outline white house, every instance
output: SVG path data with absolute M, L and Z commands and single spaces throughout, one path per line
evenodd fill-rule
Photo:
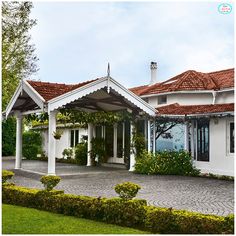
M 155 139 L 153 133 L 156 129 L 155 125 L 161 117 L 166 117 L 170 120 L 178 118 L 184 121 L 183 125 L 178 125 L 169 131 L 173 137 L 166 146 L 175 146 L 175 150 L 183 148 L 191 152 L 196 166 L 204 172 L 226 175 L 233 175 L 234 171 L 234 69 L 231 69 L 208 73 L 203 73 L 190 70 L 163 82 L 157 82 L 157 63 L 151 62 L 151 79 L 150 84 L 127 89 L 109 76 L 77 84 L 71 85 L 33 81 L 22 81 L 6 110 L 6 115 L 17 115 L 17 137 L 16 168 L 21 168 L 21 124 L 23 115 L 45 111 L 49 113 L 49 127 L 43 131 L 44 149 L 49 158 L 48 167 L 48 174 L 55 174 L 55 157 L 61 158 L 64 148 L 72 147 L 79 143 L 83 135 L 88 135 L 88 150 L 91 150 L 91 138 L 97 135 L 104 137 L 111 149 L 110 157 L 107 162 L 124 164 L 124 154 L 121 150 L 132 141 L 132 134 L 133 124 L 125 123 L 115 124 L 111 127 L 102 127 L 98 129 L 91 124 L 87 128 L 65 128 L 61 139 L 56 142 L 51 133 L 56 130 L 56 114 L 59 108 L 71 108 L 91 112 L 100 110 L 107 111 L 116 111 L 125 110 L 131 113 L 136 117 L 141 117 L 144 127 L 143 132 L 147 141 L 147 149 L 154 152 L 162 148 L 159 144 L 164 141 L 163 137 Z M 131 153 L 130 160 L 130 170 L 132 171 L 136 159 Z M 87 165 L 91 165 L 91 160 L 89 152 Z M 178 139 L 178 145 L 173 143 Z M 182 132 L 182 141 L 179 136 Z

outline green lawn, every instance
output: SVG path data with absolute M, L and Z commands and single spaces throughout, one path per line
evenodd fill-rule
M 47 212 L 34 209 L 16 206 L 3 204 L 2 207 L 2 233 L 5 234 L 147 234 L 147 232 L 142 231 L 130 228 L 117 226 L 115 225 L 102 223 L 100 222 L 89 220 Z

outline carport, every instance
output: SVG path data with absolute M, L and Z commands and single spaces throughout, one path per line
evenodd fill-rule
M 142 116 L 145 121 L 145 134 L 147 141 L 147 148 L 149 152 L 151 149 L 155 150 L 155 140 L 151 134 L 151 122 L 153 127 L 152 131 L 155 131 L 155 118 L 156 110 L 142 99 L 123 86 L 111 77 L 108 72 L 108 75 L 94 80 L 72 85 L 51 83 L 28 80 L 22 80 L 15 92 L 5 112 L 5 119 L 9 116 L 16 116 L 17 121 L 16 142 L 16 150 L 15 169 L 21 169 L 22 157 L 22 121 L 24 116 L 36 113 L 47 112 L 49 117 L 48 130 L 48 175 L 56 175 L 55 167 L 56 163 L 55 159 L 56 141 L 52 133 L 56 130 L 56 116 L 60 109 L 68 109 L 79 110 L 91 113 L 99 111 L 112 112 L 122 111 L 125 110 L 132 114 L 133 120 L 130 124 L 130 137 L 131 143 L 134 132 L 134 120 L 138 117 Z M 88 125 L 88 143 L 87 166 L 91 166 L 91 152 L 92 146 L 91 141 L 94 134 L 94 126 L 90 122 Z M 130 153 L 130 171 L 134 171 L 135 157 L 135 152 L 133 149 Z

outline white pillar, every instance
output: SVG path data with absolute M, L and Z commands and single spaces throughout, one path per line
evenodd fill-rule
M 124 158 L 125 146 L 125 122 L 123 122 L 122 127 L 122 158 Z
M 155 154 L 156 150 L 156 127 L 155 120 L 154 118 L 153 125 L 153 154 Z
M 130 158 L 130 167 L 129 171 L 134 171 L 135 167 L 134 169 L 135 161 L 135 155 L 136 151 L 134 146 L 133 141 L 135 129 L 134 125 L 131 121 L 130 124 L 130 139 L 131 143 L 130 147 L 131 145 Z
M 147 149 L 149 153 L 151 150 L 151 124 L 150 120 L 148 120 L 147 135 L 148 144 L 148 148 Z
M 91 166 L 92 164 L 92 152 L 91 154 L 92 149 L 92 145 L 91 141 L 93 136 L 93 125 L 90 123 L 88 123 L 88 139 L 87 143 L 88 147 L 87 158 L 87 166 Z
M 56 130 L 56 117 L 57 111 L 50 111 L 49 114 L 48 132 L 48 175 L 55 175 L 55 163 L 56 145 L 56 140 L 54 137 L 53 132 L 57 131 Z
M 191 131 L 190 129 L 191 137 L 190 136 L 191 144 L 191 155 L 193 159 L 194 157 L 194 152 L 195 152 L 194 148 L 195 150 L 194 145 L 194 121 L 191 121 Z
M 16 130 L 16 154 L 15 165 L 15 169 L 20 169 L 22 166 L 22 127 L 23 129 L 22 124 L 22 122 L 23 118 L 21 114 L 18 114 L 16 120 L 17 120 L 16 127 L 17 125 Z
M 185 122 L 184 128 L 185 130 L 185 135 L 184 133 L 185 137 L 185 142 L 184 149 L 187 151 L 189 151 L 189 126 L 188 122 Z

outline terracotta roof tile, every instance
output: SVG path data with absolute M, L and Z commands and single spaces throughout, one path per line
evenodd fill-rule
M 55 83 L 43 82 L 28 80 L 26 81 L 46 100 L 44 101 L 48 101 L 52 99 L 68 92 L 76 89 L 92 82 L 96 80 L 98 79 L 96 79 L 94 80 L 88 81 L 76 84 L 65 84 Z
M 148 86 L 149 85 L 145 85 L 141 86 L 135 87 L 128 89 L 137 95 L 139 95 L 144 91 L 145 91 Z
M 216 71 L 217 72 L 204 73 L 191 70 L 186 71 L 172 78 L 161 83 L 157 83 L 150 86 L 149 85 L 129 89 L 138 95 L 143 95 L 158 94 L 166 92 L 180 91 L 203 90 L 217 90 L 234 87 L 234 69 L 226 69 L 228 70 Z
M 210 113 L 227 112 L 234 111 L 234 103 L 223 104 L 207 105 L 179 105 L 178 103 L 174 103 L 169 105 L 156 108 L 157 110 L 157 115 L 190 115 L 199 114 Z

